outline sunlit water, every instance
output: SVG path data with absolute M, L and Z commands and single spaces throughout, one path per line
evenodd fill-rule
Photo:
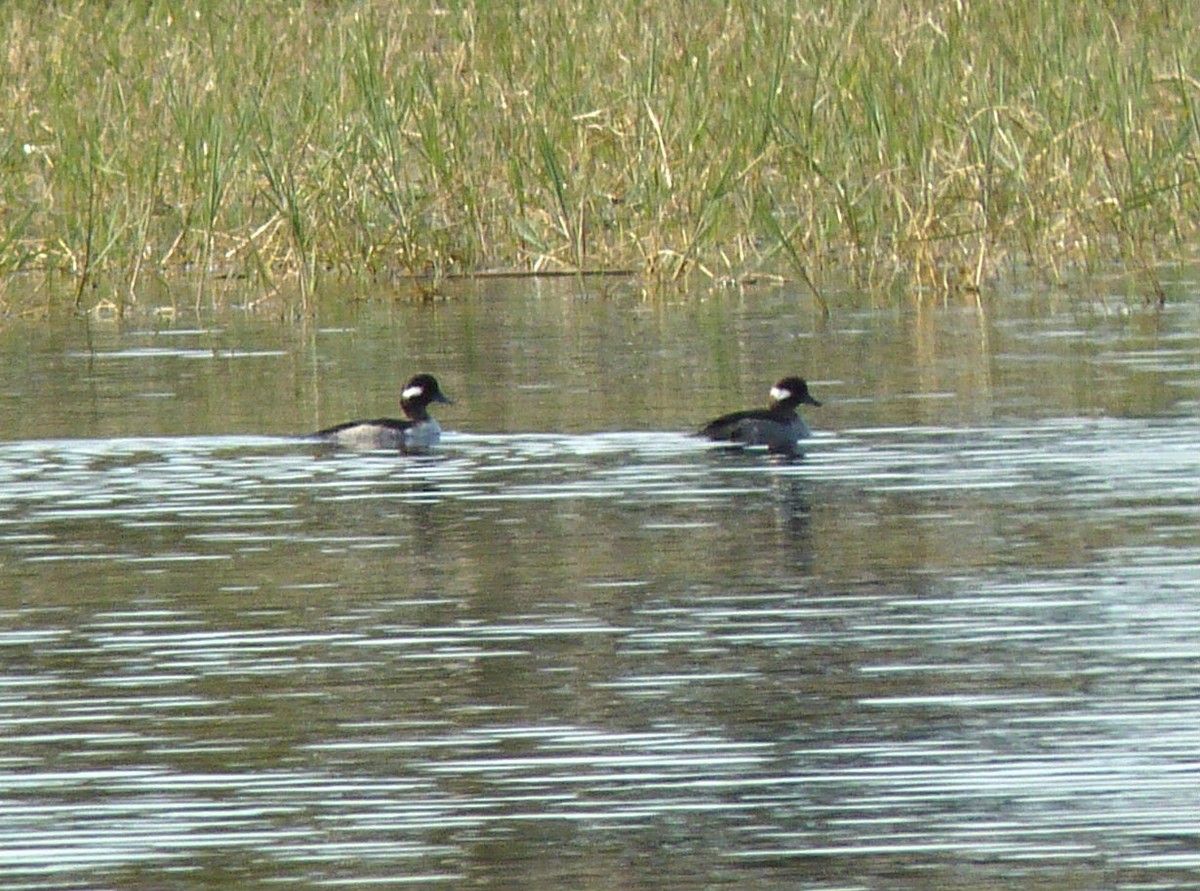
M 1193 888 L 1200 880 L 1200 341 L 1193 312 L 1136 323 L 1016 315 L 984 322 L 951 309 L 929 329 L 936 338 L 974 332 L 970 349 L 924 354 L 912 320 L 861 314 L 811 340 L 813 389 L 828 405 L 809 414 L 818 433 L 803 461 L 723 452 L 687 435 L 682 418 L 727 405 L 696 379 L 687 343 L 705 338 L 703 320 L 653 324 L 639 379 L 614 406 L 616 371 L 589 337 L 573 347 L 583 366 L 545 363 L 518 379 L 512 330 L 499 323 L 412 360 L 433 371 L 443 350 L 485 349 L 497 364 L 473 379 L 447 359 L 447 438 L 437 455 L 331 454 L 278 430 L 332 422 L 319 381 L 340 371 L 315 339 L 258 327 L 205 351 L 189 342 L 211 335 L 189 328 L 163 356 L 146 345 L 166 332 L 107 331 L 103 345 L 35 344 L 5 382 L 6 427 L 36 426 L 0 446 L 0 875 L 6 888 L 415 886 L 543 888 Z M 731 310 L 732 365 L 768 384 L 779 363 L 758 359 L 783 311 Z M 339 326 L 338 356 L 389 355 L 411 312 Z M 247 407 L 272 392 L 261 434 L 224 433 L 252 426 Z M 39 376 L 66 389 L 48 404 L 30 397 Z M 409 364 L 378 369 L 380 391 L 400 384 Z

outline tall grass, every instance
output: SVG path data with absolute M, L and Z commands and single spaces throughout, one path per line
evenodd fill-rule
M 320 275 L 437 275 L 498 270 L 633 270 L 659 283 L 780 273 L 816 281 L 848 272 L 870 286 L 901 279 L 934 289 L 979 285 L 1010 262 L 1056 277 L 1068 266 L 1123 262 L 1148 273 L 1164 258 L 1189 256 L 1200 223 L 1200 46 L 1193 38 L 1200 15 L 1190 4 L 1090 0 L 1004 4 L 899 0 L 633 2 L 622 0 L 506 4 L 467 0 L 397 4 L 380 0 L 296 3 L 40 2 L 13 0 L 0 7 L 0 271 L 47 269 L 73 275 L 80 302 L 100 277 L 134 300 L 145 277 L 190 273 L 203 285 L 214 277 L 245 277 L 268 287 L 295 276 L 308 288 Z

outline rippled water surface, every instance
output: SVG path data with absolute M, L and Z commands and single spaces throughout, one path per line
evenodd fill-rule
M 530 285 L 429 306 L 368 305 L 303 324 L 241 319 L 17 325 L 0 332 L 0 874 L 5 888 L 418 886 L 527 888 L 1194 888 L 1200 881 L 1200 317 L 1185 283 L 1163 314 L 1025 296 L 984 306 L 842 312 L 821 325 L 788 294 L 720 295 L 671 307 Z M 393 413 L 397 388 L 414 370 L 434 370 L 457 403 L 442 407 L 444 446 L 429 457 L 326 453 L 296 434 L 351 416 Z M 771 381 L 789 371 L 804 374 L 825 406 L 808 413 L 817 435 L 803 461 L 722 452 L 686 434 L 709 414 L 760 401 Z

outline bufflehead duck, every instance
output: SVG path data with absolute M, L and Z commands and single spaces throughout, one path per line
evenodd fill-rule
M 770 451 L 790 455 L 796 453 L 798 440 L 811 436 L 811 431 L 794 409 L 801 403 L 820 407 L 821 403 L 811 396 L 805 380 L 795 376 L 782 379 L 770 389 L 768 408 L 734 412 L 719 417 L 708 423 L 699 433 L 713 440 L 724 441 L 739 445 L 766 445 Z
M 400 402 L 407 419 L 384 418 L 346 422 L 317 432 L 315 436 L 339 447 L 364 450 L 395 449 L 406 452 L 428 450 L 440 441 L 441 428 L 436 420 L 427 413 L 427 406 L 434 402 L 450 404 L 451 400 L 442 393 L 437 380 L 430 374 L 419 374 L 410 379 L 402 390 Z

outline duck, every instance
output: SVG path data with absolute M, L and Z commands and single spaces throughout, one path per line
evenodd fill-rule
M 440 424 L 428 413 L 428 406 L 433 403 L 452 404 L 452 400 L 443 393 L 437 380 L 432 374 L 422 373 L 411 378 L 402 389 L 400 397 L 401 408 L 407 417 L 403 419 L 385 418 L 349 421 L 319 431 L 313 436 L 336 447 L 360 450 L 387 450 L 394 449 L 404 452 L 416 452 L 427 451 L 439 443 L 441 436 Z
M 799 441 L 812 435 L 810 429 L 796 411 L 797 405 L 804 404 L 818 407 L 822 405 L 810 393 L 806 381 L 800 377 L 790 376 L 780 380 L 770 388 L 767 408 L 738 411 L 723 415 L 709 422 L 699 431 L 699 435 L 715 441 L 722 441 L 738 446 L 765 445 L 770 452 L 787 455 L 797 454 Z

